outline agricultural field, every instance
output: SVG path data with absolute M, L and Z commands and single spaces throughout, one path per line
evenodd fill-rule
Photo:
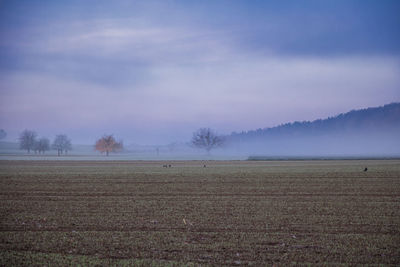
M 168 162 L 148 161 L 4 161 L 0 163 L 0 266 L 109 265 L 163 266 L 280 265 L 400 265 L 400 160 L 250 161 L 172 161 Z

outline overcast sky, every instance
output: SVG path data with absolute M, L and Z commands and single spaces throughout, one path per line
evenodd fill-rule
M 113 134 L 127 144 L 162 144 L 190 140 L 193 131 L 200 127 L 210 127 L 222 134 L 238 131 L 269 127 L 297 120 L 314 120 L 354 109 L 400 102 L 400 1 L 349 0 L 305 1 L 203 1 L 34 1 L 11 1 L 0 1 L 0 127 L 7 131 L 9 140 L 16 140 L 20 132 L 26 128 L 37 131 L 39 135 L 53 139 L 56 134 L 65 133 L 76 143 L 92 144 L 104 134 Z

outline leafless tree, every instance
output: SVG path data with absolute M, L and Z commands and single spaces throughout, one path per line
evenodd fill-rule
M 47 151 L 50 150 L 50 143 L 49 139 L 42 137 L 42 138 L 36 141 L 33 150 L 34 148 L 35 153 L 40 153 L 44 154 L 46 150 Z
M 103 137 L 98 140 L 97 141 L 95 145 L 95 150 L 99 151 L 102 153 L 106 153 L 106 156 L 108 156 L 110 152 L 117 152 L 123 149 L 123 145 L 122 141 L 118 142 L 117 142 L 113 136 L 114 135 L 104 135 Z
M 36 132 L 29 130 L 25 129 L 20 135 L 19 140 L 20 149 L 28 150 L 26 151 L 30 154 L 30 150 L 34 149 L 35 144 L 36 140 L 36 136 L 37 136 Z
M 224 138 L 222 136 L 218 136 L 216 132 L 209 128 L 201 128 L 195 132 L 194 133 L 191 141 L 192 145 L 198 148 L 205 149 L 209 154 L 212 149 L 222 146 L 224 142 Z
M 57 135 L 52 145 L 53 150 L 57 150 L 58 156 L 59 156 L 64 153 L 63 152 L 67 153 L 68 151 L 72 149 L 71 140 L 64 134 L 59 134 L 61 135 Z
M 0 129 L 0 140 L 5 138 L 7 135 L 6 131 L 4 129 Z

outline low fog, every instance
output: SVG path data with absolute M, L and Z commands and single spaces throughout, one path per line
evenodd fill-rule
M 333 3 L 282 1 L 151 1 L 71 1 L 49 1 L 39 4 L 29 1 L 0 1 L 0 127 L 8 134 L 0 140 L 2 154 L 23 154 L 18 145 L 21 132 L 27 129 L 35 132 L 43 145 L 45 155 L 55 155 L 54 149 L 49 149 L 57 135 L 65 135 L 71 140 L 72 148 L 68 155 L 98 155 L 93 146 L 103 135 L 113 135 L 118 141 L 122 140 L 124 148 L 109 157 L 154 158 L 234 158 L 243 159 L 255 155 L 277 156 L 386 155 L 398 154 L 397 131 L 383 129 L 377 118 L 369 117 L 376 133 L 369 133 L 368 120 L 359 125 L 346 120 L 346 127 L 329 127 L 317 132 L 306 130 L 314 127 L 301 122 L 322 119 L 355 109 L 374 107 L 400 101 L 400 68 L 399 1 L 341 1 Z M 190 145 L 193 133 L 203 127 L 208 127 L 226 139 L 223 146 L 206 151 Z M 257 136 L 257 128 L 281 130 L 279 124 L 299 121 L 302 127 L 292 126 L 276 135 L 268 131 Z M 387 125 L 398 125 L 398 120 L 391 120 Z M 244 131 L 246 135 L 235 134 Z
M 56 139 L 69 141 L 64 155 L 58 146 L 58 156 L 74 158 L 74 156 L 104 158 L 103 152 L 107 151 L 107 159 L 180 160 L 200 159 L 205 160 L 222 159 L 259 159 L 290 159 L 313 158 L 363 158 L 400 157 L 400 103 L 394 103 L 385 106 L 352 111 L 332 117 L 310 121 L 287 123 L 275 127 L 224 134 L 219 134 L 215 129 L 203 128 L 193 131 L 184 139 L 178 139 L 172 143 L 138 144 L 124 140 L 117 135 L 108 135 L 98 136 L 97 141 L 106 136 L 110 137 L 118 148 L 116 151 L 95 150 L 94 142 L 87 144 L 77 142 L 66 135 L 58 135 Z M 3 129 L 0 145 L 0 155 L 36 155 L 37 151 L 32 147 L 31 152 L 22 150 L 21 143 L 3 141 L 7 135 Z M 39 133 L 28 131 L 38 140 L 44 140 L 48 143 L 48 147 L 38 154 L 42 156 L 56 156 L 55 142 Z
M 236 143 L 232 143 L 228 149 L 229 153 L 235 154 L 236 153 L 245 156 L 250 156 L 270 158 L 312 157 L 391 157 L 396 157 L 400 156 L 400 130 L 382 133 L 362 133 L 358 132 L 342 134 L 336 134 L 319 136 L 301 137 L 279 137 L 263 140 L 256 140 L 248 142 Z
M 235 142 L 228 136 L 222 147 L 218 147 L 213 149 L 209 152 L 203 149 L 195 147 L 189 140 L 185 140 L 168 144 L 142 145 L 134 144 L 124 144 L 124 150 L 115 153 L 111 153 L 107 159 L 115 159 L 184 160 L 200 159 L 205 160 L 225 160 L 234 159 L 241 160 L 250 158 L 261 159 L 284 159 L 307 158 L 362 158 L 369 157 L 373 158 L 386 157 L 400 157 L 400 128 L 396 131 L 381 133 L 363 133 L 357 132 L 353 133 L 326 135 L 321 136 L 283 137 L 267 138 L 264 140 L 254 140 L 242 142 Z M 73 158 L 77 156 L 83 157 L 87 156 L 106 159 L 105 155 L 100 153 L 94 149 L 94 144 L 80 144 L 72 143 L 72 150 L 62 157 Z M 35 156 L 34 152 L 27 153 L 25 150 L 19 150 L 18 143 L 0 141 L 0 156 L 19 155 L 28 155 Z M 50 150 L 40 156 L 56 156 L 58 151 Z

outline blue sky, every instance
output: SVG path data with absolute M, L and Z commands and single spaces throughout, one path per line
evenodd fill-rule
M 32 129 L 50 138 L 59 133 L 67 133 L 75 143 L 92 143 L 105 133 L 113 133 L 127 143 L 156 144 L 190 140 L 192 132 L 200 127 L 211 127 L 222 133 L 268 127 L 296 120 L 312 120 L 355 109 L 400 101 L 400 1 L 185 1 L 0 1 L 0 127 L 8 131 L 8 140 L 15 140 L 24 128 Z

